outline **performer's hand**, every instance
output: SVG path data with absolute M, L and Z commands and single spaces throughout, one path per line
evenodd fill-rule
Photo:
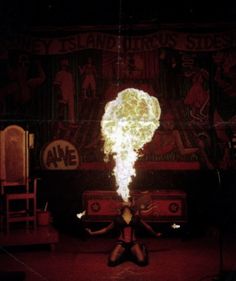
M 92 233 L 91 229 L 87 228 L 85 228 L 86 232 L 90 235 L 92 235 Z

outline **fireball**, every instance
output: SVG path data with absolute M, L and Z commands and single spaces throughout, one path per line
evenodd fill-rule
M 117 98 L 114 100 L 107 103 L 105 107 L 105 112 L 102 118 L 101 125 L 102 136 L 104 141 L 104 147 L 105 161 L 108 161 L 112 156 L 115 162 L 114 173 L 116 181 L 117 191 L 124 201 L 127 201 L 130 195 L 128 187 L 136 173 L 134 165 L 138 158 L 141 154 L 143 146 L 147 143 L 151 141 L 156 129 L 159 127 L 159 122 L 161 111 L 158 99 L 141 90 L 129 88 L 118 93 Z

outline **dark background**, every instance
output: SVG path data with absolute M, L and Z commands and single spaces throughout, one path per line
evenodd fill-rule
M 127 0 L 119 1 L 115 0 L 97 1 L 27 1 L 23 0 L 15 1 L 9 0 L 0 2 L 0 23 L 1 33 L 5 35 L 22 32 L 26 33 L 39 26 L 56 26 L 65 27 L 77 25 L 115 25 L 131 30 L 133 24 L 149 24 L 150 28 L 158 29 L 162 25 L 169 24 L 175 28 L 181 27 L 183 23 L 186 30 L 191 29 L 197 30 L 208 25 L 207 32 L 213 29 L 221 30 L 219 26 L 227 26 L 231 27 L 235 26 L 236 8 L 236 1 L 223 1 L 209 3 L 205 1 L 147 1 Z M 220 171 L 216 170 L 208 171 L 199 171 L 139 171 L 131 186 L 139 190 L 174 189 L 184 190 L 187 194 L 189 217 L 189 222 L 192 227 L 193 232 L 211 225 L 219 225 L 223 218 L 225 229 L 235 229 L 235 216 L 236 212 L 234 203 L 236 198 L 235 171 Z M 34 172 L 42 179 L 39 183 L 39 208 L 43 208 L 45 203 L 49 201 L 49 209 L 52 213 L 55 225 L 68 230 L 73 230 L 76 223 L 75 218 L 76 213 L 83 210 L 82 201 L 82 194 L 84 190 L 93 189 L 103 190 L 114 189 L 114 181 L 109 171 L 44 171 L 38 170 Z
M 199 22 L 234 22 L 236 13 L 236 5 L 235 1 L 217 1 L 212 2 L 199 0 L 200 1 L 161 1 L 149 0 L 145 1 L 127 0 L 115 0 L 111 1 L 107 0 L 95 1 L 96 0 L 83 1 L 47 0 L 45 1 L 13 0 L 1 1 L 0 12 L 1 24 L 8 26 L 15 26 L 17 28 L 27 28 L 27 26 L 48 25 L 69 25 L 80 24 L 78 25 L 109 24 L 127 23 L 131 24 L 154 23 L 179 23 L 183 22 L 188 23 Z

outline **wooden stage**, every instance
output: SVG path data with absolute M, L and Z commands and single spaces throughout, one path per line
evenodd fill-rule
M 14 229 L 12 230 L 8 233 L 0 232 L 0 246 L 18 246 L 31 245 L 48 244 L 52 251 L 55 247 L 56 243 L 60 242 L 59 241 L 59 235 L 56 229 L 49 225 L 47 226 L 39 226 L 35 229 L 24 229 L 26 228 Z

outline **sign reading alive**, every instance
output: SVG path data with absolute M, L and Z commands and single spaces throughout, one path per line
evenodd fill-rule
M 42 168 L 49 170 L 73 170 L 78 168 L 79 162 L 79 156 L 77 148 L 71 143 L 68 141 L 62 139 L 58 139 L 50 142 L 44 146 L 41 152 L 41 164 Z

